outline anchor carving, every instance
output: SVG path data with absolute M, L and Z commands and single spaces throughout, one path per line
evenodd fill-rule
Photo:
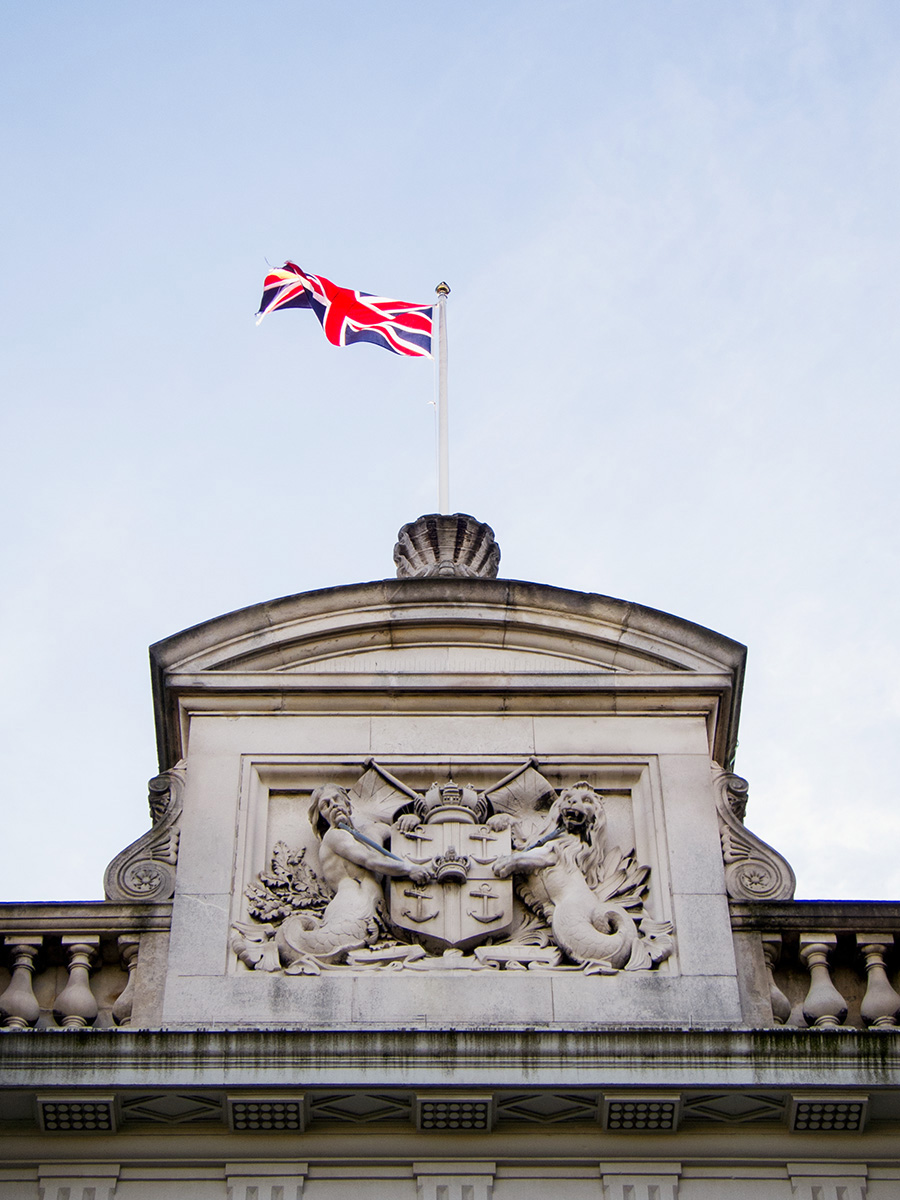
M 413 888 L 404 890 L 402 895 L 415 899 L 416 903 L 416 910 L 414 914 L 409 908 L 403 909 L 403 915 L 417 923 L 423 923 L 432 920 L 440 914 L 438 909 L 431 913 L 423 914 L 423 902 L 433 899 L 428 893 L 419 891 Z
M 477 891 L 470 891 L 469 895 L 482 902 L 482 910 L 480 914 L 472 910 L 467 910 L 468 915 L 480 923 L 485 924 L 493 923 L 505 916 L 503 908 L 493 913 L 489 913 L 490 902 L 500 898 L 493 890 L 490 883 L 486 882 L 481 884 Z
M 487 843 L 497 841 L 497 836 L 493 833 L 485 826 L 481 832 L 470 832 L 469 837 L 471 841 L 477 841 L 481 843 L 481 849 L 482 855 L 487 854 Z M 472 855 L 473 860 L 480 864 L 487 864 L 492 862 L 496 859 L 497 855 L 490 855 L 487 857 L 479 857 Z
M 421 831 L 421 829 L 415 829 L 406 831 L 406 837 L 415 840 L 417 844 L 417 849 L 421 848 L 421 842 L 429 843 L 434 841 L 433 837 Z M 407 855 L 409 861 L 419 864 L 423 864 L 429 862 L 433 856 L 429 855 L 423 858 Z
M 391 853 L 429 873 L 429 879 L 415 884 L 410 878 L 393 878 L 390 883 L 390 921 L 399 929 L 406 929 L 416 941 L 428 938 L 428 944 L 465 949 L 505 933 L 512 925 L 513 881 L 496 877 L 492 868 L 499 858 L 512 852 L 510 826 L 496 828 L 486 820 L 487 806 L 479 804 L 475 789 L 435 784 L 413 814 L 405 814 L 392 830 Z

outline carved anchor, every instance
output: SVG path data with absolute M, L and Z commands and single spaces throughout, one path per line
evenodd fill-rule
M 482 827 L 482 832 L 470 832 L 469 836 L 470 840 L 482 842 L 481 851 L 484 855 L 487 850 L 487 843 L 498 840 L 495 835 L 487 831 L 487 827 Z M 473 860 L 480 864 L 486 864 L 494 861 L 497 856 L 493 855 L 489 857 L 477 857 L 472 855 Z
M 500 899 L 496 894 L 492 892 L 490 883 L 486 882 L 480 885 L 479 890 L 469 892 L 470 896 L 482 901 L 482 910 L 481 915 L 472 910 L 467 910 L 467 914 L 480 923 L 486 924 L 495 922 L 504 916 L 504 910 L 489 914 L 490 901 Z
M 405 890 L 402 895 L 415 899 L 416 903 L 416 912 L 414 913 L 408 909 L 404 909 L 402 915 L 417 923 L 423 923 L 431 920 L 435 918 L 439 915 L 439 909 L 429 914 L 423 914 L 423 902 L 431 899 L 427 892 L 422 892 L 414 888 Z
M 434 838 L 425 833 L 417 830 L 407 831 L 405 836 L 418 842 L 433 842 Z M 423 858 L 415 858 L 411 856 L 407 856 L 409 860 L 414 863 L 421 864 L 429 862 L 432 856 L 429 855 Z

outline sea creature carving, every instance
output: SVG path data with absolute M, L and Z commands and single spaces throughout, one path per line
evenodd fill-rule
M 574 961 L 583 965 L 588 973 L 613 973 L 620 969 L 645 969 L 669 956 L 673 947 L 670 923 L 649 921 L 642 910 L 650 868 L 638 865 L 632 853 L 604 849 L 606 818 L 602 798 L 586 780 L 562 790 L 533 841 L 496 862 L 492 870 L 501 879 L 513 874 L 523 877 L 519 893 L 530 908 L 549 922 L 555 943 Z
M 311 862 L 306 850 L 290 850 L 283 840 L 274 847 L 270 868 L 246 889 L 250 921 L 236 924 L 231 947 L 248 968 L 314 975 L 326 970 L 583 970 L 587 975 L 651 969 L 673 952 L 672 925 L 651 919 L 644 907 L 650 872 L 631 852 L 607 846 L 605 800 L 586 780 L 557 792 L 531 759 L 483 792 L 448 781 L 416 793 L 372 760 L 352 788 L 327 783 L 312 791 L 307 817 L 315 833 Z
M 330 896 L 319 915 L 312 903 L 299 903 L 300 912 L 290 912 L 274 932 L 275 954 L 256 940 L 246 926 L 238 927 L 231 946 L 242 960 L 257 969 L 276 969 L 279 965 L 294 973 L 319 973 L 323 966 L 344 961 L 349 953 L 374 944 L 384 931 L 382 877 L 407 877 L 415 883 L 425 882 L 431 874 L 426 867 L 403 859 L 384 848 L 390 829 L 374 812 L 355 811 L 350 791 L 335 784 L 325 784 L 312 791 L 308 818 L 319 839 L 320 878 L 314 884 L 321 895 L 326 887 Z M 253 893 L 250 904 L 258 903 L 258 892 Z

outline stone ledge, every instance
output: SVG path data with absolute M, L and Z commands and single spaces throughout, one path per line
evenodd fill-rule
M 89 933 L 117 935 L 128 933 L 169 931 L 171 923 L 172 901 L 148 904 L 99 901 L 67 901 L 63 902 L 14 902 L 0 903 L 0 935 L 29 934 L 68 934 Z
M 900 1038 L 897 1030 L 799 1029 L 785 1027 L 768 1030 L 702 1030 L 659 1028 L 627 1028 L 561 1031 L 553 1029 L 388 1030 L 373 1028 L 319 1030 L 178 1030 L 44 1029 L 4 1033 L 0 1087 L 212 1087 L 349 1086 L 377 1083 L 381 1087 L 430 1085 L 464 1087 L 541 1086 L 562 1083 L 578 1087 L 730 1087 L 859 1088 L 900 1088 Z
M 733 930 L 737 932 L 805 932 L 809 930 L 820 930 L 835 934 L 859 932 L 900 932 L 900 902 L 894 901 L 793 900 L 789 901 L 732 901 L 729 905 Z

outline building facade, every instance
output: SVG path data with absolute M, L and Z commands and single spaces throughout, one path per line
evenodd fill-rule
M 217 618 L 151 648 L 161 774 L 150 781 L 151 829 L 108 866 L 105 903 L 1 904 L 0 1200 L 539 1200 L 893 1200 L 900 1195 L 900 1091 L 896 941 L 900 903 L 795 901 L 791 866 L 744 825 L 748 785 L 732 771 L 746 650 L 736 642 L 668 614 L 610 598 L 496 578 L 499 553 L 489 527 L 461 516 L 422 518 L 403 529 L 394 554 L 399 578 L 288 597 Z

